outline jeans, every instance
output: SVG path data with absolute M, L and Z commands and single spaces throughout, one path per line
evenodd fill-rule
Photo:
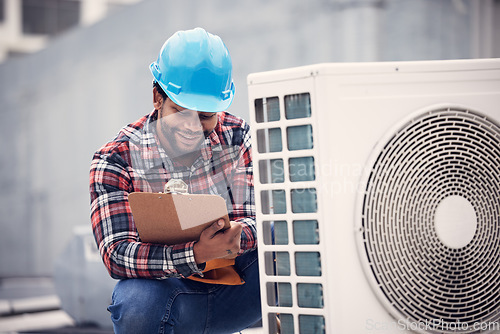
M 115 333 L 166 333 L 198 334 L 207 333 L 233 333 L 245 329 L 261 319 L 260 293 L 257 257 L 257 251 L 253 250 L 240 256 L 236 259 L 235 268 L 245 281 L 243 285 L 234 286 L 210 284 L 194 281 L 188 279 L 170 278 L 163 280 L 135 279 L 127 279 L 119 281 L 116 285 L 113 292 L 112 303 L 108 308 L 111 314 Z

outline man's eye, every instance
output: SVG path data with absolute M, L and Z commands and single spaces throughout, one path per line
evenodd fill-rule
M 190 112 L 188 111 L 190 110 L 184 109 L 176 109 L 177 113 L 184 117 L 191 117 L 192 113 Z
M 201 115 L 199 116 L 200 120 L 208 120 L 213 118 L 215 114 L 209 116 L 205 115 Z

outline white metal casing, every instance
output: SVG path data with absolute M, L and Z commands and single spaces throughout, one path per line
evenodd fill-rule
M 408 317 L 402 312 L 377 289 L 377 282 L 368 265 L 361 235 L 364 229 L 362 208 L 366 195 L 367 184 L 373 165 L 388 142 L 403 128 L 425 114 L 437 110 L 475 110 L 496 126 L 491 135 L 499 141 L 498 125 L 500 121 L 500 59 L 473 60 L 363 63 L 328 63 L 248 75 L 249 102 L 252 133 L 256 207 L 259 244 L 261 291 L 264 330 L 273 333 L 275 314 L 288 314 L 293 320 L 284 333 L 401 333 L 403 329 L 419 332 L 446 332 L 442 328 L 457 329 L 435 323 L 430 325 L 422 319 Z M 314 157 L 315 180 L 296 182 L 290 182 L 289 157 Z M 293 221 L 302 219 L 318 220 L 319 244 L 295 244 Z M 285 96 L 308 93 L 310 98 L 311 117 L 288 119 L 285 114 Z M 311 124 L 313 145 L 310 149 L 288 150 L 287 129 L 290 127 Z M 291 189 L 315 189 L 317 208 L 316 212 L 298 213 L 292 211 Z M 295 257 L 300 252 L 320 253 L 320 276 L 297 275 Z M 321 284 L 323 300 L 320 307 L 301 307 L 297 288 L 300 283 Z M 261 182 L 260 162 L 282 160 L 283 180 Z M 284 190 L 286 202 L 286 213 L 273 213 L 273 208 L 263 208 L 269 200 L 263 200 L 264 192 L 274 190 Z M 279 99 L 279 120 L 256 119 L 256 107 L 258 103 L 265 105 L 268 98 Z M 285 221 L 287 240 L 283 245 L 271 241 L 270 229 L 263 228 L 264 222 Z M 493 274 L 487 277 L 488 289 L 498 296 L 500 289 L 499 278 L 500 256 L 498 252 L 491 254 L 490 263 L 493 267 Z M 488 314 L 482 319 L 490 325 L 485 332 L 496 330 L 500 315 L 500 305 L 489 303 Z M 269 128 L 279 128 L 281 132 L 281 150 L 269 153 Z M 289 272 L 282 275 L 272 271 L 272 261 L 276 261 L 277 253 L 288 257 Z M 275 298 L 280 292 L 275 283 L 291 288 L 291 305 L 280 306 Z M 500 246 L 499 220 L 492 225 L 493 245 Z M 499 156 L 497 150 L 493 153 L 493 178 L 498 177 Z M 323 319 L 308 326 L 303 315 L 316 315 Z M 498 210 L 500 205 L 497 192 L 495 201 L 486 204 Z M 471 328 L 472 322 L 466 322 L 461 332 L 476 332 Z M 427 243 L 415 231 L 418 242 Z M 458 317 L 453 325 L 460 325 L 462 318 Z M 427 319 L 437 322 L 441 319 Z M 489 217 L 499 217 L 493 213 Z M 482 224 L 480 216 L 477 224 Z

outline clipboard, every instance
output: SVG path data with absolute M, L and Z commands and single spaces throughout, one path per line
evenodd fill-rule
M 140 238 L 144 242 L 171 245 L 179 244 L 198 240 L 203 230 L 219 219 L 224 218 L 224 226 L 220 231 L 230 228 L 230 223 L 225 200 L 219 195 L 187 194 L 187 185 L 181 180 L 172 179 L 165 185 L 163 193 L 132 192 L 128 197 L 129 203 Z M 240 285 L 246 283 L 234 269 L 235 259 L 221 259 L 208 260 L 203 271 L 204 276 L 191 275 L 187 279 L 213 284 Z
M 214 195 L 179 193 L 158 193 L 134 192 L 129 194 L 128 198 L 133 217 L 140 237 L 143 242 L 171 245 L 184 243 L 198 240 L 202 231 L 220 218 L 224 218 L 224 230 L 230 227 L 230 223 L 225 200 L 220 196 Z

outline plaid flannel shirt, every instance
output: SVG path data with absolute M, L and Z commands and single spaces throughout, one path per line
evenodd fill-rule
M 181 179 L 188 184 L 190 193 L 219 194 L 226 199 L 230 219 L 243 225 L 240 254 L 256 247 L 255 211 L 253 181 L 253 170 L 251 158 L 251 144 L 249 126 L 244 120 L 225 112 L 218 113 L 218 122 L 215 128 L 205 140 L 202 147 L 201 155 L 190 168 L 179 164 L 169 158 L 159 143 L 155 127 L 158 112 L 154 112 L 123 128 L 114 139 L 95 153 L 91 165 L 90 177 L 91 217 L 94 236 L 104 263 L 111 276 L 118 279 L 138 277 L 160 279 L 171 277 L 187 277 L 196 273 L 201 275 L 201 268 L 195 262 L 193 248 L 195 242 L 173 245 L 164 245 L 141 242 L 133 218 L 128 201 L 129 193 L 137 191 L 162 192 L 166 182 L 172 178 Z

